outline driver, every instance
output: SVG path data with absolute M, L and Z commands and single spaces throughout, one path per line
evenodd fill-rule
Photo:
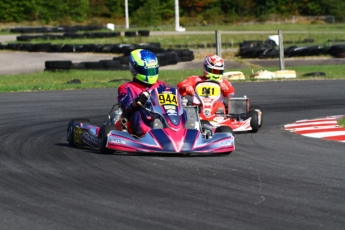
M 177 89 L 178 87 L 180 95 L 183 97 L 187 95 L 194 96 L 197 83 L 201 82 L 210 81 L 214 82 L 219 84 L 222 95 L 226 98 L 230 98 L 235 94 L 235 90 L 231 83 L 227 80 L 223 78 L 224 66 L 224 60 L 220 57 L 216 55 L 207 55 L 204 60 L 203 65 L 203 70 L 204 76 L 191 76 L 187 78 L 183 81 L 177 84 Z M 212 112 L 213 115 L 220 108 L 225 114 L 225 108 L 223 102 L 220 101 L 214 104 L 215 111 Z
M 128 132 L 135 135 L 138 137 L 145 135 L 151 129 L 150 122 L 151 116 L 140 106 L 140 102 L 143 106 L 148 100 L 147 91 L 163 86 L 168 86 L 165 82 L 158 80 L 159 65 L 156 55 L 150 51 L 142 49 L 136 49 L 130 53 L 129 68 L 133 77 L 132 81 L 120 85 L 118 89 L 118 101 L 125 117 L 129 122 Z

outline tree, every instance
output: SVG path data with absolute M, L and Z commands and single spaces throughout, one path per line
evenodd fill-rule
M 3 22 L 20 22 L 25 20 L 29 20 L 32 15 L 34 14 L 34 9 L 33 5 L 34 1 L 32 0 L 25 1 L 19 0 L 1 0 L 0 3 L 0 21 Z
M 125 12 L 124 8 L 125 8 L 124 4 L 124 0 L 106 0 L 106 6 L 108 9 L 109 13 L 109 17 L 113 18 L 116 17 L 124 17 L 125 15 L 124 11 Z
M 318 1 L 314 0 L 302 0 L 303 4 L 301 6 L 300 4 L 299 10 L 300 14 L 305 15 L 309 15 L 307 16 L 314 15 L 322 15 L 324 11 L 324 10 L 322 6 L 322 2 L 319 0 Z
M 88 17 L 89 7 L 89 0 L 68 0 L 66 3 L 66 12 L 73 21 L 81 22 L 86 20 L 85 19 Z
M 67 8 L 65 2 L 61 3 L 61 1 L 57 0 L 48 0 L 50 1 L 44 0 L 36 0 L 36 5 L 37 3 L 35 10 L 36 12 L 35 17 L 39 20 L 48 23 L 52 21 L 56 21 L 60 20 L 65 17 L 65 16 L 69 14 L 67 12 Z
M 175 15 L 175 0 L 164 0 L 160 1 L 160 13 L 163 20 L 169 20 L 174 19 Z
M 131 17 L 132 19 L 132 24 L 135 24 L 139 26 L 157 26 L 161 24 L 160 5 L 160 1 L 158 0 L 147 0 L 140 8 L 133 13 Z
M 90 8 L 90 16 L 95 17 L 109 17 L 111 13 L 110 13 L 109 9 L 106 4 L 106 0 L 89 0 Z
M 187 0 L 183 1 L 180 1 L 180 6 L 183 10 L 188 16 L 192 16 L 195 14 L 199 13 L 204 10 L 206 6 L 207 6 L 211 3 L 213 3 L 217 0 Z
M 326 12 L 325 13 L 327 14 L 334 15 L 337 21 L 342 22 L 344 22 L 345 20 L 344 10 L 345 8 L 345 3 L 344 1 L 332 0 L 325 0 L 325 4 L 326 4 L 325 8 Z

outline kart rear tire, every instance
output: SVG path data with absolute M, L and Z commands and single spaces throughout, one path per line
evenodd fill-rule
M 251 117 L 250 125 L 252 129 L 252 130 L 248 132 L 254 133 L 258 132 L 259 128 L 259 122 L 258 113 L 255 111 L 251 111 L 247 112 L 247 118 Z
M 110 154 L 114 153 L 114 150 L 110 149 L 109 150 L 106 146 L 107 142 L 107 136 L 109 133 L 111 131 L 115 129 L 114 125 L 103 125 L 100 130 L 99 132 L 98 141 L 98 145 L 100 153 L 105 154 Z
M 261 110 L 260 107 L 255 107 L 257 108 L 251 108 L 250 111 L 256 111 L 254 112 L 259 113 L 257 111 L 258 109 L 261 113 L 261 117 L 258 116 L 259 129 L 260 127 L 261 129 L 263 122 L 263 115 Z
M 69 144 L 69 145 L 74 146 L 76 145 L 74 141 L 74 124 L 77 123 L 89 124 L 91 123 L 89 119 L 83 118 L 75 118 L 77 119 L 72 119 L 68 124 L 67 130 L 66 133 L 66 138 Z
M 232 129 L 233 128 L 231 128 L 227 126 L 220 126 L 216 128 L 215 133 L 219 133 L 223 132 L 230 133 L 233 135 L 234 135 L 234 133 Z

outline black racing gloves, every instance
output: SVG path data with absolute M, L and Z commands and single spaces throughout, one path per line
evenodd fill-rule
M 142 92 L 141 92 L 137 98 L 136 97 L 134 101 L 135 105 L 136 106 L 141 106 L 145 104 L 149 97 L 150 96 L 148 92 L 144 91 Z

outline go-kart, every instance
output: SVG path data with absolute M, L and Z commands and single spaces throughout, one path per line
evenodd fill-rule
M 142 153 L 170 153 L 193 154 L 230 154 L 235 148 L 234 137 L 230 128 L 226 126 L 220 126 L 214 129 L 207 124 L 201 123 L 198 115 L 197 106 L 182 106 L 181 97 L 177 89 L 168 87 L 160 87 L 147 93 L 149 97 L 147 102 L 139 108 L 145 111 L 152 118 L 151 125 L 152 129 L 140 138 L 130 133 L 129 123 L 122 112 L 119 104 L 115 104 L 112 108 L 107 118 L 101 126 L 92 125 L 89 119 L 81 118 L 71 120 L 68 124 L 66 136 L 68 143 L 73 146 L 85 146 L 93 148 L 98 148 L 101 153 L 113 153 L 114 151 Z
M 262 113 L 260 109 L 250 109 L 250 99 L 245 96 L 243 97 L 233 97 L 229 99 L 225 100 L 221 93 L 220 87 L 217 83 L 210 81 L 205 81 L 197 84 L 195 90 L 195 94 L 193 98 L 192 97 L 193 102 L 188 103 L 191 104 L 198 105 L 200 113 L 199 114 L 201 121 L 208 121 L 211 125 L 215 127 L 224 126 L 230 127 L 234 133 L 239 132 L 251 132 L 256 133 L 262 125 L 263 118 Z

